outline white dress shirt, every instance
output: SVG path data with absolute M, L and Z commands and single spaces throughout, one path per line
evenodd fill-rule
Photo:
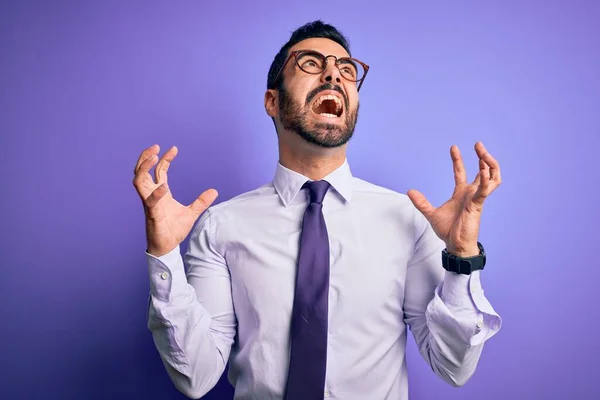
M 329 235 L 330 251 L 329 325 L 326 383 L 323 398 L 349 400 L 403 400 L 408 398 L 408 389 L 405 348 L 409 326 L 424 359 L 436 374 L 452 385 L 463 385 L 475 371 L 484 343 L 500 329 L 502 321 L 484 296 L 478 270 L 470 275 L 460 275 L 443 270 L 440 257 L 444 244 L 436 235 L 427 221 L 406 196 L 353 177 L 347 161 L 324 179 L 331 184 L 323 203 L 323 211 Z M 148 322 L 156 347 L 175 386 L 188 397 L 200 398 L 215 386 L 229 361 L 228 379 L 235 388 L 235 399 L 282 399 L 285 391 L 290 349 L 290 328 L 302 218 L 309 200 L 308 191 L 300 189 L 308 178 L 278 164 L 273 182 L 211 207 L 199 218 L 191 233 L 188 250 L 182 259 L 179 246 L 159 258 L 147 254 L 150 282 Z

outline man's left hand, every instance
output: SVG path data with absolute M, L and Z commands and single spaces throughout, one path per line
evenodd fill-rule
M 460 257 L 471 257 L 480 254 L 477 244 L 482 210 L 485 199 L 501 184 L 501 178 L 499 164 L 487 151 L 482 143 L 478 141 L 475 145 L 475 150 L 479 159 L 479 171 L 471 184 L 467 183 L 467 177 L 462 158 L 458 147 L 453 145 L 450 150 L 454 170 L 455 188 L 451 198 L 441 206 L 436 208 L 430 203 L 422 193 L 412 189 L 407 192 L 408 196 L 414 205 L 427 219 L 435 232 L 446 244 L 448 252 Z

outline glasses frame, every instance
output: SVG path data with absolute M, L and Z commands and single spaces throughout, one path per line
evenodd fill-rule
M 293 58 L 296 64 L 300 69 L 302 71 L 309 74 L 316 75 L 323 73 L 326 69 L 328 64 L 326 60 L 332 56 L 335 60 L 335 65 L 339 71 L 339 66 L 340 62 L 348 60 L 360 64 L 364 68 L 365 72 L 363 76 L 360 80 L 352 80 L 345 77 L 340 70 L 340 75 L 345 79 L 352 82 L 359 82 L 357 89 L 357 93 L 359 91 L 367 75 L 369 70 L 369 66 L 363 62 L 355 58 L 351 57 L 341 57 L 339 58 L 333 55 L 328 55 L 326 56 L 319 52 L 314 50 L 293 50 L 288 56 L 279 71 L 274 81 L 275 85 L 276 85 L 289 61 Z M 313 53 L 320 54 L 325 60 L 324 67 L 322 71 L 314 73 L 305 71 L 298 63 L 298 55 L 302 54 L 305 53 Z

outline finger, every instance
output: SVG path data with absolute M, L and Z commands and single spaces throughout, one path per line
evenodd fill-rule
M 480 180 L 479 185 L 485 185 L 489 184 L 490 176 L 490 171 L 488 166 L 483 159 L 479 159 L 479 171 L 478 173 L 480 177 Z
M 480 182 L 480 174 L 478 171 L 472 183 L 472 185 L 474 185 L 478 186 Z
M 149 157 L 153 155 L 157 155 L 158 154 L 160 149 L 159 145 L 155 144 L 155 145 L 151 146 L 143 151 L 138 159 L 134 168 L 134 175 L 138 173 L 137 172 L 143 162 Z
M 142 200 L 145 200 L 151 193 L 154 189 L 154 183 L 150 174 L 149 175 L 149 171 L 158 160 L 158 157 L 155 155 L 151 155 L 150 157 L 143 161 L 137 170 L 133 180 L 133 184 L 136 190 L 140 196 Z
M 178 150 L 176 146 L 173 146 L 162 156 L 155 170 L 155 179 L 158 184 L 162 183 L 167 182 L 167 172 L 169 168 L 171 163 L 177 154 Z
M 476 142 L 474 147 L 475 151 L 477 154 L 478 158 L 480 158 L 480 160 L 487 151 L 485 147 L 481 141 L 477 142 Z
M 202 214 L 205 210 L 209 208 L 210 206 L 218 196 L 218 192 L 214 189 L 209 189 L 204 192 L 189 206 L 192 211 L 197 215 Z
M 497 161 L 491 156 L 485 147 L 482 142 L 477 142 L 475 145 L 475 150 L 480 161 L 481 166 L 481 160 L 483 160 L 490 170 L 489 173 L 491 177 L 495 178 L 499 170 L 499 165 Z M 496 171 L 490 171 L 494 169 Z
M 146 183 L 149 181 L 153 183 L 152 178 L 149 174 L 149 170 L 155 165 L 159 158 L 155 155 L 151 155 L 151 156 L 143 161 L 137 170 L 133 180 L 134 185 L 139 192 L 141 186 L 145 181 Z
M 486 163 L 489 168 L 490 180 L 498 184 L 500 183 L 501 179 L 499 163 L 497 161 L 489 152 L 485 152 L 482 156 L 482 160 Z
M 406 193 L 413 204 L 428 220 L 435 211 L 436 209 L 426 198 L 423 194 L 416 190 L 411 189 Z
M 142 162 L 137 170 L 136 176 L 138 176 L 145 173 L 148 173 L 152 167 L 156 164 L 158 160 L 158 156 L 154 154 L 152 154 Z
M 166 194 L 169 190 L 168 185 L 165 183 L 158 187 L 149 195 L 147 199 L 145 199 L 144 204 L 150 209 L 154 208 L 159 202 Z
M 477 206 L 482 206 L 485 199 L 491 192 L 490 187 L 490 174 L 488 165 L 481 159 L 479 161 L 479 167 L 478 178 L 476 178 L 477 184 L 476 182 L 477 188 L 472 200 Z
M 466 183 L 467 178 L 466 175 L 466 171 L 464 167 L 464 163 L 459 149 L 456 145 L 452 145 L 450 151 L 453 164 L 454 175 L 455 183 L 457 186 L 460 184 Z

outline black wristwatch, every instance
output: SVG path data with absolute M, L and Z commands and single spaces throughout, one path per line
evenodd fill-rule
M 450 253 L 445 248 L 442 252 L 442 264 L 444 269 L 448 271 L 462 274 L 469 275 L 474 271 L 483 269 L 486 263 L 486 255 L 483 247 L 481 243 L 477 242 L 478 247 L 480 251 L 480 255 L 465 258 L 459 257 Z

